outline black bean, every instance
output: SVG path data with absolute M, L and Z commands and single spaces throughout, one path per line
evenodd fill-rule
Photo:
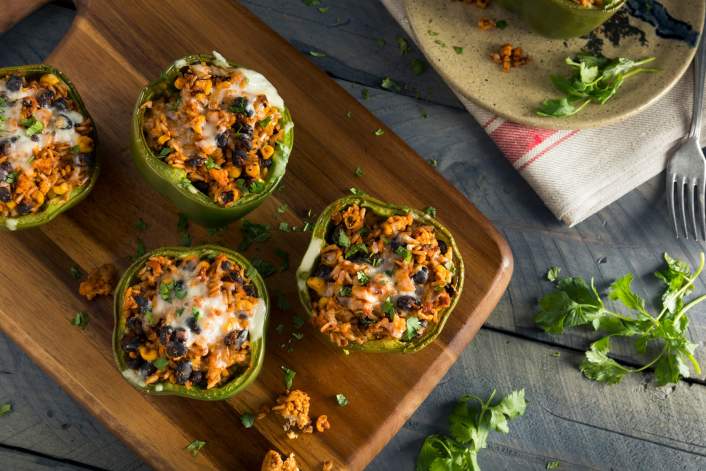
M 331 274 L 332 272 L 332 268 L 328 266 L 321 264 L 320 263 L 314 272 L 313 276 L 324 279 L 324 280 L 329 281 L 330 281 Z
M 452 297 L 456 295 L 456 289 L 451 284 L 447 284 L 445 287 L 446 292 Z
M 247 152 L 241 149 L 237 148 L 232 152 L 232 162 L 234 166 L 241 167 L 245 167 L 247 160 Z
M 395 238 L 392 239 L 390 245 L 392 250 L 396 252 L 397 248 L 403 245 L 396 236 Z
M 242 124 L 238 129 L 238 136 L 252 138 L 254 132 L 254 128 L 248 124 Z
M 130 358 L 132 357 L 127 356 L 125 360 L 127 366 L 132 369 L 136 370 L 140 369 L 144 362 L 144 360 L 138 355 L 134 358 Z
M 55 121 L 55 126 L 59 129 L 70 129 L 72 128 L 74 124 L 72 120 L 67 116 L 63 114 L 60 113 Z
M 188 166 L 196 168 L 202 166 L 206 163 L 206 159 L 204 157 L 196 155 L 192 155 L 192 156 L 184 162 Z
M 39 92 L 37 99 L 38 103 L 41 107 L 45 108 L 50 106 L 54 96 L 54 92 L 50 90 L 44 89 Z
M 140 318 L 136 316 L 132 316 L 127 320 L 126 324 L 129 330 L 136 334 L 141 335 L 143 334 L 143 324 Z
M 426 283 L 428 279 L 428 270 L 426 266 L 423 266 L 412 276 L 414 283 L 422 285 Z
M 34 142 L 38 142 L 39 140 L 39 136 L 38 134 L 34 134 L 29 138 Z
M 440 251 L 442 255 L 445 255 L 446 254 L 448 249 L 448 245 L 442 240 L 437 240 Z
M 232 268 L 232 263 L 228 260 L 223 260 L 220 265 L 220 268 L 224 271 L 230 271 Z
M 11 173 L 13 170 L 12 164 L 6 160 L 6 161 L 0 163 L 0 181 L 5 181 L 9 173 Z
M 234 192 L 232 191 L 226 191 L 221 194 L 221 201 L 225 204 L 233 201 L 234 199 Z
M 22 86 L 23 82 L 21 77 L 16 75 L 12 75 L 7 79 L 6 84 L 6 88 L 9 90 L 14 92 L 19 91 Z
M 149 311 L 151 311 L 151 304 L 150 300 L 140 295 L 134 295 L 133 298 L 136 303 L 138 307 L 138 311 L 143 314 Z
M 234 331 L 230 331 L 224 338 L 224 341 L 225 345 L 229 346 L 234 345 L 238 335 L 239 331 L 237 330 L 232 330 Z
M 190 379 L 193 385 L 203 388 L 206 388 L 207 384 L 207 378 L 201 371 L 193 370 Z
M 22 101 L 22 106 L 26 108 L 31 108 L 33 104 L 32 100 L 29 98 L 24 98 Z
M 230 131 L 226 130 L 225 131 L 217 135 L 216 139 L 217 143 L 218 148 L 223 148 L 227 147 L 229 139 L 229 132 Z
M 175 329 L 173 340 L 177 342 L 182 343 L 186 342 L 187 338 L 187 330 L 181 327 L 179 327 Z
M 5 139 L 6 140 L 0 140 L 0 154 L 7 154 L 9 151 L 10 145 L 11 145 L 9 140 Z
M 185 360 L 176 364 L 175 371 L 175 379 L 177 384 L 184 384 L 188 381 L 191 376 L 192 372 L 192 366 L 190 360 Z
M 62 97 L 53 102 L 53 107 L 54 107 L 59 111 L 66 111 L 68 108 L 68 106 L 65 98 Z
M 406 311 L 411 311 L 419 309 L 419 305 L 417 300 L 414 296 L 402 295 L 397 298 L 396 304 L 399 309 Z
M 21 215 L 27 214 L 31 212 L 33 207 L 32 203 L 28 202 L 24 200 L 18 204 L 16 208 L 17 208 L 17 212 Z
M 174 341 L 170 341 L 166 346 L 166 351 L 167 355 L 171 358 L 176 358 L 184 356 L 187 352 L 188 348 L 184 343 Z
M 158 369 L 150 362 L 145 362 L 140 366 L 139 370 L 140 374 L 144 376 L 144 377 L 148 377 L 155 373 Z
M 224 278 L 229 280 L 235 283 L 242 284 L 243 282 L 242 276 L 241 276 L 239 272 L 235 271 L 231 271 L 231 272 L 227 274 Z
M 249 107 L 248 106 L 248 102 L 247 98 L 243 97 L 236 97 L 232 103 L 232 109 L 237 110 L 238 114 L 244 114 L 249 115 L 248 112 Z
M 225 345 L 229 346 L 233 346 L 237 349 L 240 349 L 247 340 L 250 332 L 246 329 L 242 330 L 234 330 L 228 333 L 224 339 Z
M 173 338 L 174 330 L 170 325 L 164 325 L 159 328 L 159 339 L 161 344 L 166 345 Z
M 251 283 L 249 283 L 243 287 L 245 292 L 248 296 L 257 297 L 257 288 Z
M 261 157 L 259 159 L 259 164 L 261 168 L 268 168 L 272 166 L 273 162 L 274 161 L 270 158 L 271 159 L 265 159 Z
M 0 186 L 0 201 L 7 203 L 7 202 L 11 201 L 12 197 L 12 194 L 11 189 L 9 185 L 5 183 L 1 183 Z
M 141 338 L 136 335 L 128 335 L 123 337 L 121 341 L 121 348 L 126 352 L 136 352 L 141 344 Z
M 93 165 L 93 156 L 88 153 L 80 153 L 75 155 L 73 159 L 74 165 L 81 167 L 87 167 Z
M 192 185 L 200 191 L 205 194 L 209 194 L 209 186 L 207 182 L 201 180 L 197 180 L 192 182 Z
M 190 317 L 187 321 L 187 325 L 195 334 L 199 334 L 201 331 L 201 329 L 196 318 L 194 317 Z

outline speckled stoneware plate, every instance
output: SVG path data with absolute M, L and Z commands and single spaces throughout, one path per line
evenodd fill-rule
M 548 39 L 531 31 L 520 18 L 493 4 L 484 10 L 461 1 L 443 0 L 404 0 L 408 17 L 420 47 L 444 78 L 461 94 L 479 105 L 515 122 L 543 128 L 576 129 L 605 126 L 625 119 L 651 104 L 670 89 L 686 71 L 693 57 L 706 10 L 706 0 L 631 0 L 610 20 L 587 37 L 567 40 Z M 650 65 L 660 69 L 659 73 L 643 74 L 628 79 L 615 97 L 602 106 L 592 104 L 576 115 L 564 118 L 542 118 L 533 112 L 544 99 L 561 97 L 560 93 L 553 88 L 549 78 L 553 74 L 567 75 L 570 71 L 564 63 L 565 59 L 583 49 L 599 52 L 608 57 L 628 57 L 634 59 L 653 56 L 657 59 Z M 490 60 L 489 55 L 508 42 L 523 48 L 531 57 L 530 63 L 507 73 L 502 72 L 501 67 Z M 507 28 L 481 31 L 478 26 L 479 18 L 507 21 Z M 659 18 L 650 22 L 641 19 L 650 16 Z M 681 34 L 670 34 L 676 25 Z

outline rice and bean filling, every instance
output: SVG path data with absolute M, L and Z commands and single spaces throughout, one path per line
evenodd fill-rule
M 201 63 L 182 67 L 174 81 L 172 92 L 145 104 L 144 132 L 150 149 L 162 160 L 173 167 L 183 169 L 192 185 L 222 207 L 231 207 L 245 194 L 262 192 L 272 163 L 276 147 L 283 139 L 287 130 L 281 122 L 284 105 L 272 84 L 261 74 L 244 68 L 227 68 Z
M 454 286 L 455 272 L 452 251 L 446 242 L 437 238 L 434 226 L 415 220 L 412 213 L 382 217 L 355 203 L 333 214 L 331 222 L 332 228 L 327 239 L 328 244 L 321 249 L 318 264 L 306 282 L 312 296 L 313 324 L 340 346 L 344 346 L 352 342 L 362 344 L 369 340 L 388 339 L 410 341 L 423 335 L 429 327 L 439 323 L 441 311 L 448 307 L 456 293 Z
M 152 256 L 135 276 L 133 284 L 124 291 L 123 306 L 127 329 L 121 344 L 129 370 L 123 372 L 126 377 L 141 385 L 165 382 L 206 389 L 220 386 L 248 368 L 251 358 L 251 344 L 261 337 L 266 308 L 264 300 L 258 296 L 258 291 L 243 268 L 222 253 L 211 259 L 194 255 L 182 257 Z
M 67 201 L 73 190 L 86 184 L 90 177 L 93 162 L 92 153 L 94 146 L 92 138 L 93 126 L 90 120 L 82 114 L 77 104 L 68 94 L 68 87 L 57 75 L 49 73 L 25 76 L 11 75 L 0 77 L 0 216 L 15 217 L 42 211 L 49 202 Z

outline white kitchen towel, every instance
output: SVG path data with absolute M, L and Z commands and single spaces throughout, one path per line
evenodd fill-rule
M 656 175 L 665 168 L 669 153 L 687 132 L 692 107 L 693 73 L 690 69 L 674 88 L 651 107 L 619 124 L 600 129 L 578 130 L 552 130 L 532 128 L 508 121 L 472 103 L 454 91 L 463 105 L 485 130 L 514 167 L 531 186 L 556 217 L 572 227 Z M 380 0 L 411 38 L 416 41 L 406 16 L 402 0 Z

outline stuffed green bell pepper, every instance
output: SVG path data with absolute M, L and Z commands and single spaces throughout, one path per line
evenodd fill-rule
M 447 229 L 425 212 L 385 203 L 367 196 L 349 196 L 336 201 L 325 209 L 315 224 L 310 244 L 297 272 L 298 289 L 301 301 L 317 329 L 339 347 L 372 352 L 413 352 L 421 349 L 433 341 L 441 332 L 461 293 L 464 275 L 463 261 L 453 238 Z
M 98 177 L 99 166 L 95 156 L 96 133 L 92 120 L 73 85 L 61 72 L 51 66 L 41 64 L 24 66 L 0 68 L 0 228 L 14 230 L 35 227 L 50 221 L 62 212 L 76 205 L 91 191 Z
M 498 4 L 516 13 L 526 21 L 537 33 L 550 38 L 559 38 L 563 39 L 581 36 L 587 34 L 605 22 L 623 6 L 626 0 L 496 0 Z
M 124 274 L 115 290 L 113 348 L 118 368 L 126 379 L 135 387 L 149 394 L 182 396 L 201 400 L 218 400 L 227 398 L 241 391 L 256 378 L 263 364 L 265 352 L 265 338 L 269 309 L 268 295 L 262 278 L 250 263 L 240 254 L 217 246 L 206 245 L 193 248 L 163 248 L 152 251 L 135 261 Z
M 193 55 L 177 60 L 154 82 L 142 90 L 134 110 L 131 131 L 131 147 L 133 158 L 139 170 L 151 185 L 174 203 L 180 211 L 196 222 L 208 227 L 222 226 L 245 215 L 261 204 L 283 178 L 293 143 L 293 121 L 276 89 L 263 75 L 227 61 L 215 51 L 212 55 Z

